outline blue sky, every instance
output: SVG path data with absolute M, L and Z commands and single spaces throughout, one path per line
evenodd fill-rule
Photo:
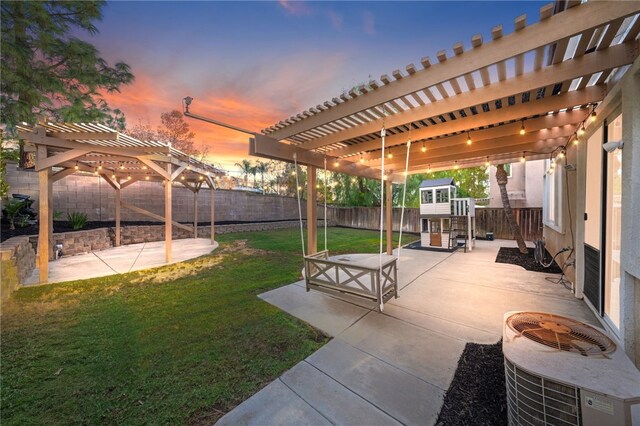
M 435 61 L 436 52 L 445 49 L 450 55 L 453 44 L 461 40 L 468 49 L 472 35 L 480 33 L 489 41 L 492 26 L 503 23 L 505 35 L 512 32 L 514 18 L 527 13 L 527 24 L 538 22 L 539 8 L 548 2 L 529 1 L 471 2 L 268 2 L 110 1 L 104 8 L 102 21 L 98 23 L 99 34 L 89 38 L 109 61 L 123 61 L 131 65 L 137 81 L 109 99 L 110 105 L 123 109 L 130 125 L 142 121 L 157 123 L 161 112 L 180 108 L 180 100 L 187 94 L 195 98 L 193 111 L 231 122 L 255 131 L 337 96 L 345 89 L 404 67 L 410 63 L 419 64 L 422 56 L 429 56 Z M 246 136 L 191 121 L 200 143 L 208 146 L 214 161 L 230 165 L 247 156 Z

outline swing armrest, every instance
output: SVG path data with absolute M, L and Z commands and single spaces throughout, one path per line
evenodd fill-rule
M 329 254 L 328 250 L 322 250 L 324 251 L 317 252 L 317 253 L 305 256 L 305 260 L 306 258 L 311 259 L 328 259 L 329 255 Z

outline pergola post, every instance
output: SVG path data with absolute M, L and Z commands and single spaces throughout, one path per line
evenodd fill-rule
M 307 166 L 307 254 L 315 254 L 317 251 L 317 190 L 316 186 L 317 182 L 316 169 L 314 166 Z
M 386 201 L 385 211 L 386 225 L 386 251 L 388 255 L 392 254 L 393 247 L 392 240 L 392 183 L 389 178 L 385 181 Z
M 214 241 L 215 235 L 214 215 L 215 207 L 215 194 L 213 180 L 211 177 L 208 181 L 210 192 L 210 236 L 211 244 L 214 244 L 215 240 Z
M 193 191 L 194 197 L 194 223 L 193 228 L 194 234 L 194 238 L 198 238 L 198 196 L 199 188 L 197 185 Z
M 50 213 L 50 209 L 49 205 L 50 199 L 49 193 L 51 186 L 49 183 L 49 168 L 38 171 L 39 183 L 39 227 L 38 250 L 39 284 L 48 282 L 48 271 L 49 253 L 51 246 L 51 240 L 50 242 L 51 233 L 50 229 L 51 223 L 49 219 Z M 47 147 L 40 144 L 37 148 L 37 161 L 44 161 L 47 157 Z
M 117 182 L 119 187 L 115 189 L 115 246 L 117 247 L 121 245 L 121 224 L 120 226 L 121 218 L 121 196 L 120 181 L 118 178 Z
M 167 264 L 171 261 L 172 244 L 172 190 L 171 169 L 171 164 L 167 164 L 167 171 L 170 178 L 165 180 L 165 258 Z

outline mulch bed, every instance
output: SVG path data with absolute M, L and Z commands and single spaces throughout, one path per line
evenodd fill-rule
M 429 251 L 442 252 L 446 252 L 450 253 L 456 251 L 457 249 L 462 247 L 462 245 L 455 247 L 451 249 L 445 248 L 429 247 L 425 247 L 421 245 L 421 241 L 419 240 L 404 246 L 404 248 L 415 250 Z
M 546 268 L 535 261 L 534 254 L 534 248 L 528 248 L 528 254 L 521 254 L 518 248 L 505 247 L 501 247 L 497 255 L 495 262 L 498 263 L 503 263 L 516 265 L 520 266 L 529 271 L 549 273 L 554 273 L 558 274 L 563 272 L 562 271 L 555 261 L 547 268 Z M 552 257 L 547 250 L 544 259 L 545 263 L 549 262 Z
M 0 228 L 0 242 L 16 236 L 27 235 L 37 235 L 39 229 L 37 224 L 15 229 L 10 231 L 8 223 L 2 221 Z M 88 221 L 83 230 L 95 229 L 109 227 L 115 227 L 115 221 Z M 54 221 L 54 233 L 71 232 L 74 230 L 66 220 Z M 266 223 L 296 220 L 298 219 L 291 219 L 289 220 L 257 221 L 215 221 L 215 225 L 231 225 L 249 223 Z M 162 225 L 164 222 L 146 221 L 121 221 L 121 226 L 137 226 Z M 209 226 L 211 222 L 199 222 L 199 226 Z M 181 222 L 190 226 L 193 222 Z
M 486 345 L 471 343 L 467 343 L 458 363 L 457 369 L 453 380 L 445 396 L 443 405 L 436 424 L 437 426 L 460 425 L 508 425 L 504 365 L 504 359 L 502 351 L 502 341 L 492 345 Z

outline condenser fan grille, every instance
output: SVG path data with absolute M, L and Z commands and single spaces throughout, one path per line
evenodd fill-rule
M 514 331 L 520 335 L 538 343 L 563 351 L 578 353 L 584 356 L 601 355 L 615 350 L 615 343 L 603 333 L 588 325 L 575 320 L 554 314 L 534 312 L 521 312 L 511 315 L 507 320 L 507 325 Z

